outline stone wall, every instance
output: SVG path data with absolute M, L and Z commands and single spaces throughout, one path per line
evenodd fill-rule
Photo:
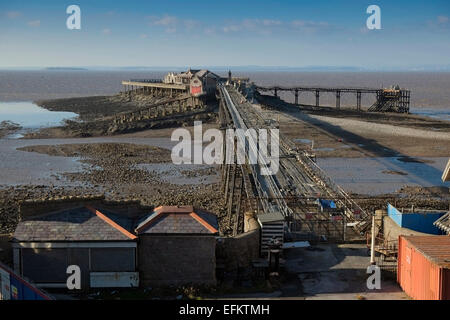
M 114 123 L 137 122 L 142 121 L 146 121 L 154 119 L 163 118 L 168 116 L 172 116 L 176 114 L 182 114 L 198 109 L 204 109 L 205 105 L 201 99 L 190 97 L 181 97 L 177 99 L 169 99 L 165 101 L 161 101 L 157 103 L 140 109 L 122 113 L 116 114 L 113 118 Z
M 431 235 L 429 234 L 419 232 L 409 229 L 400 227 L 391 217 L 387 216 L 386 215 L 383 219 L 383 233 L 386 240 L 391 241 L 398 241 L 399 236 L 402 235 L 427 236 Z
M 140 282 L 142 286 L 160 286 L 192 284 L 199 285 L 216 285 L 216 258 L 215 254 L 216 240 L 215 236 L 202 236 L 162 235 L 146 235 L 140 235 L 138 247 L 138 265 L 140 273 Z
M 252 213 L 246 213 L 244 217 L 244 233 L 238 235 L 233 237 L 223 237 L 218 239 L 217 248 L 216 252 L 218 259 L 224 263 L 224 267 L 226 271 L 234 270 L 251 266 L 252 262 L 260 257 L 260 230 L 259 225 Z
M 140 117 L 134 116 L 122 119 L 112 122 L 108 121 L 105 126 L 106 130 L 105 134 L 112 134 L 127 133 L 151 129 L 156 129 L 172 127 L 179 127 L 185 125 L 192 126 L 195 120 L 196 121 L 210 122 L 216 120 L 216 114 L 213 110 L 213 108 L 206 108 L 202 109 L 198 109 L 177 114 L 162 116 L 156 118 L 150 119 L 145 116 Z
M 224 264 L 225 271 L 229 271 L 251 266 L 252 261 L 259 258 L 260 250 L 260 234 L 259 230 L 253 230 L 233 237 L 219 238 L 217 246 L 217 256 Z

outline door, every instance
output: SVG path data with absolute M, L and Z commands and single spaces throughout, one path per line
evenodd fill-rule
M 412 265 L 412 250 L 410 247 L 406 246 L 405 255 L 405 266 L 404 270 L 406 281 L 406 288 L 403 289 L 409 294 L 411 294 L 412 290 L 412 283 L 413 279 L 411 274 L 412 270 L 411 263 Z

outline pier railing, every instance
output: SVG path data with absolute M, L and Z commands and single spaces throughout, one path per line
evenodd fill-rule
M 136 82 L 149 83 L 162 83 L 162 79 L 131 79 L 128 81 L 132 82 Z

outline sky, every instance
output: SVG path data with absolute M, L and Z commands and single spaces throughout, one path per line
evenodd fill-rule
M 248 65 L 301 67 L 314 66 L 348 66 L 371 69 L 382 68 L 417 68 L 423 66 L 450 67 L 450 4 L 449 0 L 435 1 L 365 1 L 361 0 L 335 1 L 276 1 L 230 0 L 224 1 L 202 0 L 178 1 L 160 1 L 51 0 L 29 1 L 0 1 L 0 68 L 109 66 L 113 67 L 140 66 L 242 66 Z M 81 30 L 69 30 L 66 25 L 67 15 L 66 8 L 70 5 L 78 5 L 81 10 Z M 379 5 L 381 12 L 381 30 L 369 30 L 365 24 L 370 15 L 366 11 L 369 5 Z

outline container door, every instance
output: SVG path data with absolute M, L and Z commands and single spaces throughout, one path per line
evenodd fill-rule
M 442 282 L 441 287 L 442 289 L 441 300 L 450 300 L 450 269 L 441 268 L 442 276 L 441 280 Z
M 9 300 L 11 299 L 10 288 L 10 277 L 8 272 L 7 272 L 2 269 L 0 269 L 0 300 Z
M 412 277 L 411 273 L 412 267 L 411 269 L 412 261 L 412 250 L 410 247 L 406 246 L 405 255 L 404 274 L 403 276 L 408 280 L 405 283 L 407 288 L 403 288 L 406 292 L 410 293 L 412 289 Z

